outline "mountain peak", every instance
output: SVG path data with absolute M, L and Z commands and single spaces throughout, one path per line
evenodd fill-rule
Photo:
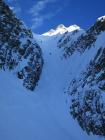
M 76 24 L 72 25 L 68 27 L 67 28 L 68 32 L 74 31 L 75 30 L 79 30 L 81 28 L 77 25 Z
M 79 26 L 75 25 L 75 24 L 68 27 L 67 27 L 62 24 L 58 25 L 56 29 L 52 29 L 47 32 L 41 35 L 48 36 L 53 36 L 59 34 L 64 34 L 66 32 L 71 32 L 75 30 L 79 30 L 81 28 Z
M 102 16 L 98 18 L 97 21 L 103 21 L 101 22 L 105 21 L 105 16 Z
M 66 28 L 63 24 L 59 24 L 61 25 L 58 25 L 56 29 L 62 29 Z

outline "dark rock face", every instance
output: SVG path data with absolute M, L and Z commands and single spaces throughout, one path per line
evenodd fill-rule
M 7 69 L 11 71 L 15 71 L 16 73 L 18 78 L 23 80 L 23 84 L 27 89 L 34 90 L 35 87 L 38 81 L 41 74 L 43 64 L 42 53 L 40 48 L 36 42 L 34 41 L 33 36 L 31 30 L 28 30 L 25 26 L 15 15 L 9 7 L 9 6 L 6 5 L 3 0 L 0 0 L 0 69 L 5 70 Z
M 88 134 L 91 133 L 98 135 L 102 135 L 105 136 L 105 105 L 103 101 L 103 97 L 105 93 L 105 48 L 103 49 L 99 49 L 97 54 L 95 58 L 89 65 L 86 72 L 83 73 L 81 77 L 77 80 L 76 79 L 72 81 L 69 88 L 70 94 L 72 97 L 70 111 L 73 117 L 78 120 L 78 121 L 80 125 Z
M 79 124 L 83 130 L 90 134 L 105 136 L 105 94 L 105 43 L 105 18 L 103 17 L 98 20 L 97 20 L 95 24 L 90 27 L 87 31 L 76 30 L 70 33 L 66 32 L 58 42 L 58 47 L 63 50 L 63 54 L 64 58 L 69 59 L 70 59 L 75 62 L 73 55 L 78 58 L 77 59 L 78 63 L 83 66 L 82 62 L 85 60 L 86 64 L 86 68 L 83 67 L 80 73 L 78 73 L 78 69 L 82 67 L 78 67 L 76 76 L 72 77 L 73 78 L 70 83 L 70 85 L 67 92 L 70 96 L 71 103 L 70 106 L 70 112 L 74 119 L 76 119 Z M 70 66 L 75 68 L 75 66 Z M 81 60 L 81 58 L 84 59 L 84 60 Z M 94 55 L 91 54 L 93 53 Z
M 105 32 L 105 20 L 103 21 L 98 21 L 87 31 L 86 35 L 81 35 L 75 44 L 76 45 L 75 48 L 80 51 L 79 52 L 83 54 L 87 48 L 87 53 L 89 49 L 93 47 L 96 47 L 97 50 L 97 51 L 96 55 L 92 58 L 87 67 L 86 70 L 82 71 L 82 72 L 79 76 L 79 78 L 74 78 L 70 84 L 70 86 L 68 90 L 69 95 L 70 93 L 71 99 L 70 112 L 74 119 L 76 119 L 83 130 L 90 134 L 105 136 L 105 103 L 104 99 L 105 89 L 105 44 L 101 45 L 103 46 L 97 46 L 96 45 L 96 42 L 99 36 L 98 35 L 104 32 Z M 99 45 L 102 43 L 100 41 L 100 43 Z M 97 47 L 99 48 L 98 50 Z
M 81 36 L 82 36 L 82 34 L 86 31 L 77 29 L 69 33 L 67 32 L 64 34 L 58 42 L 57 46 L 62 49 L 63 49 L 64 54 L 63 52 L 63 54 L 64 58 L 68 58 L 69 57 L 75 52 L 76 48 L 77 39 Z
M 69 34 L 66 32 L 63 36 L 58 42 L 58 46 L 59 48 L 63 48 L 64 50 L 64 56 L 65 58 L 69 57 L 76 51 L 81 52 L 79 53 L 83 53 L 86 49 L 89 49 L 93 44 L 94 46 L 94 44 L 97 39 L 97 37 L 100 33 L 101 35 L 101 32 L 105 31 L 105 20 L 101 19 L 102 20 L 97 20 L 95 24 L 90 28 L 86 31 L 80 30 L 75 30 Z

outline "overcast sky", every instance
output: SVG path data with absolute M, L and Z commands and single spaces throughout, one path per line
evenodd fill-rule
M 35 33 L 39 33 L 40 34 L 45 32 L 52 28 L 54 28 L 60 24 L 64 24 L 65 26 L 69 26 L 73 24 L 76 24 L 82 28 L 87 28 L 92 24 L 93 24 L 98 17 L 105 15 L 105 0 L 5 0 L 11 7 L 16 13 L 18 17 L 22 19 L 28 27 L 32 29 Z

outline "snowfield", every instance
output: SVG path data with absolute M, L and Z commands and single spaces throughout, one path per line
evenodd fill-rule
M 75 120 L 70 116 L 69 109 L 69 98 L 65 91 L 69 84 L 72 73 L 74 70 L 69 70 L 72 68 L 67 66 L 74 64 L 76 66 L 79 57 L 75 59 L 75 61 L 70 64 L 69 59 L 61 59 L 61 50 L 57 46 L 57 40 L 58 40 L 57 36 L 51 37 L 43 36 L 35 36 L 42 49 L 44 61 L 43 71 L 39 82 L 34 92 L 29 91 L 25 89 L 22 85 L 20 80 L 15 77 L 14 75 L 9 72 L 0 72 L 0 140 L 85 140 L 103 140 L 105 139 L 97 136 L 89 136 L 83 131 Z M 76 75 L 78 65 L 75 70 L 74 75 Z M 83 58 L 80 59 L 83 60 Z

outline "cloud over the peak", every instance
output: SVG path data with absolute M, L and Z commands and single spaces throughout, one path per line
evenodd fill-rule
M 36 15 L 40 15 L 38 14 L 45 9 L 48 4 L 53 3 L 56 1 L 54 0 L 41 0 L 36 3 L 35 4 L 30 10 L 30 14 L 31 13 L 36 16 Z
M 29 11 L 32 16 L 32 24 L 31 28 L 34 29 L 35 29 L 41 26 L 44 22 L 46 20 L 50 19 L 58 13 L 61 9 L 60 7 L 57 7 L 54 12 L 52 12 L 52 8 L 48 13 L 44 11 L 47 10 L 45 9 L 52 5 L 56 4 L 57 1 L 60 1 L 58 0 L 39 0 L 38 2 L 33 5 L 33 7 L 31 7 L 30 11 Z

